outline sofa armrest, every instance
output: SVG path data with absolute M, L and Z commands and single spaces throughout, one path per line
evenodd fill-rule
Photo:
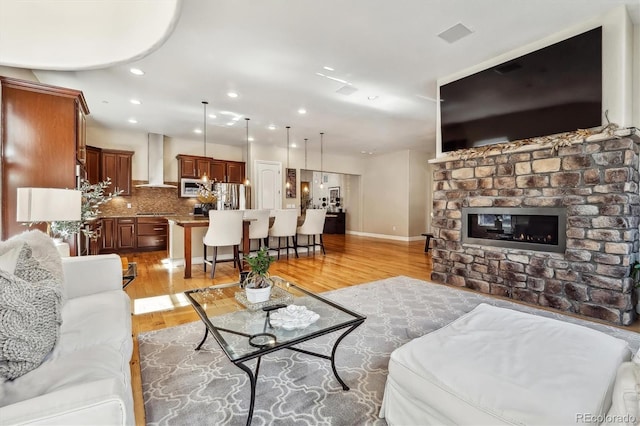
M 64 278 L 64 284 L 66 296 L 69 299 L 107 291 L 118 290 L 122 290 L 122 268 L 120 258 L 117 254 L 110 254 L 106 255 L 94 255 L 63 258 L 62 262 Z
M 116 379 L 103 379 L 66 388 L 2 407 L 0 407 L 0 424 L 7 425 L 30 425 L 34 424 L 49 425 L 135 425 L 131 389 L 126 389 L 121 381 Z

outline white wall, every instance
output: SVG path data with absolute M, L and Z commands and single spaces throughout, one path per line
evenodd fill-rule
M 606 14 L 537 41 L 448 76 L 440 78 L 437 82 L 439 86 L 502 63 L 566 39 L 599 26 L 603 27 L 602 39 L 603 45 L 603 67 L 602 106 L 604 123 L 604 111 L 608 110 L 608 114 L 610 121 L 623 127 L 632 126 L 632 112 L 634 88 L 640 80 L 636 77 L 634 86 L 632 79 L 633 73 L 634 51 L 633 47 L 634 29 L 626 8 L 623 4 Z M 440 102 L 436 102 L 436 136 L 437 156 L 442 158 L 440 122 Z M 636 57 L 640 55 L 640 50 L 635 48 Z
M 366 169 L 362 177 L 363 218 L 362 231 L 365 235 L 395 237 L 399 239 L 405 239 L 409 234 L 409 165 L 410 150 L 401 151 L 373 156 L 366 161 Z
M 640 129 L 640 25 L 634 26 L 634 31 L 633 52 L 639 52 L 634 55 L 633 66 L 633 104 L 632 109 L 633 107 L 632 125 L 635 127 Z
M 430 212 L 428 208 L 428 202 L 431 192 L 429 184 L 431 180 L 428 176 L 429 167 L 428 162 L 431 156 L 425 152 L 410 151 L 409 156 L 409 176 L 408 180 L 409 206 L 408 212 L 409 216 L 408 237 L 420 237 L 421 233 L 427 232 L 427 217 Z

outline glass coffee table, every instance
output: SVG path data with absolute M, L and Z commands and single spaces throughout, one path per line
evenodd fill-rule
M 254 304 L 247 301 L 240 283 L 224 284 L 185 292 L 186 296 L 206 327 L 204 337 L 195 350 L 201 349 L 209 334 L 213 336 L 230 361 L 248 374 L 251 387 L 251 397 L 247 425 L 251 423 L 255 400 L 256 381 L 259 373 L 261 357 L 272 352 L 287 349 L 330 360 L 334 375 L 345 391 L 350 389 L 338 374 L 335 364 L 335 355 L 339 344 L 346 336 L 363 323 L 366 317 L 292 283 L 277 277 L 272 277 L 274 283 L 270 301 Z M 300 343 L 344 329 L 336 339 L 330 354 L 321 354 L 294 347 Z M 288 313 L 305 311 L 295 306 L 305 306 L 307 311 L 317 314 L 317 319 L 309 325 L 299 322 L 283 321 Z M 253 359 L 257 359 L 254 372 L 246 363 Z M 289 309 L 284 308 L 291 305 Z

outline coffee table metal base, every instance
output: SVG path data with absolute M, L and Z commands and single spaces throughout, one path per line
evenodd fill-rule
M 365 321 L 363 320 L 351 326 L 343 333 L 339 337 L 334 344 L 330 356 L 301 349 L 291 346 L 284 347 L 279 349 L 287 349 L 313 356 L 329 360 L 331 361 L 331 365 L 334 375 L 342 387 L 345 392 L 350 389 L 339 375 L 335 363 L 335 356 L 338 346 L 343 339 Z M 256 385 L 262 356 L 257 356 L 255 371 L 245 364 L 246 360 L 232 361 L 236 366 L 246 372 L 249 377 L 251 389 L 251 395 L 249 411 L 247 421 L 247 426 L 251 424 L 255 403 L 255 395 Z M 225 331 L 246 336 L 252 339 L 259 337 L 264 337 L 273 336 L 275 344 L 275 336 L 268 333 L 261 333 L 258 335 L 249 335 L 242 333 L 235 332 L 231 330 L 223 330 Z M 203 339 L 198 345 L 195 350 L 200 350 L 202 346 L 208 337 L 209 331 L 205 326 L 205 333 Z

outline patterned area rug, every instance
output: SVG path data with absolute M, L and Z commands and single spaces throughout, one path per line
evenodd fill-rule
M 352 390 L 344 392 L 335 378 L 328 361 L 284 349 L 263 358 L 257 384 L 253 425 L 386 425 L 384 419 L 378 419 L 386 378 L 389 356 L 393 350 L 412 339 L 442 327 L 481 303 L 485 303 L 554 318 L 587 326 L 627 341 L 634 354 L 640 346 L 640 334 L 573 318 L 469 292 L 406 277 L 397 277 L 323 293 L 329 298 L 367 316 L 366 322 L 344 339 L 337 350 L 336 365 L 341 376 Z M 247 375 L 228 360 L 211 336 L 200 351 L 193 350 L 204 334 L 204 325 L 199 321 L 181 326 L 139 334 L 142 381 L 147 425 L 242 425 L 246 423 L 251 388 Z M 307 343 L 302 347 L 316 352 L 329 353 L 337 335 L 329 335 Z

